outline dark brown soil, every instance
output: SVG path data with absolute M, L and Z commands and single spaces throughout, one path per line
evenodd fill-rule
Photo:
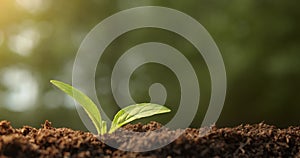
M 167 158 L 176 157 L 300 157 L 300 127 L 291 127 L 284 129 L 279 129 L 273 126 L 267 125 L 263 123 L 251 125 L 242 125 L 232 128 L 220 128 L 212 127 L 207 134 L 200 134 L 208 129 L 194 129 L 190 128 L 186 129 L 182 135 L 170 144 L 162 148 L 147 152 L 138 153 L 122 151 L 115 149 L 101 142 L 92 134 L 87 132 L 77 131 L 66 128 L 56 128 L 52 127 L 50 122 L 46 121 L 42 126 L 42 128 L 38 129 L 26 126 L 20 129 L 13 129 L 8 121 L 0 121 L 0 158 L 9 157 L 169 157 Z M 133 137 L 130 141 L 123 144 L 119 141 L 120 146 L 131 146 L 138 149 L 141 144 L 151 145 L 163 140 L 170 136 L 180 132 L 180 130 L 170 130 L 162 128 L 160 123 L 152 122 L 146 125 L 137 124 L 133 125 L 127 125 L 122 128 L 130 131 L 147 132 L 152 131 L 157 129 L 161 129 L 160 133 L 156 135 L 151 135 L 150 141 L 145 142 L 142 137 Z M 118 142 L 122 135 L 112 134 L 105 135 L 106 140 Z M 116 132 L 122 132 L 121 130 Z

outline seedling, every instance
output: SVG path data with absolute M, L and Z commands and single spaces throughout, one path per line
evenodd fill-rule
M 171 110 L 164 106 L 156 104 L 148 103 L 140 103 L 142 104 L 138 104 L 130 105 L 124 108 L 117 112 L 117 114 L 115 115 L 110 128 L 109 133 L 113 132 L 122 126 L 128 123 L 138 119 L 164 113 L 170 112 Z M 107 125 L 106 121 L 103 121 L 101 117 L 100 113 L 95 103 L 86 95 L 84 93 L 68 84 L 59 81 L 53 80 L 50 81 L 50 82 L 64 92 L 76 100 L 83 108 L 90 118 L 97 130 L 98 134 L 104 135 L 103 134 L 107 133 Z

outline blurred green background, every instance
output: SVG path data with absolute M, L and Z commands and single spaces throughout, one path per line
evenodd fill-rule
M 86 130 L 78 115 L 72 100 L 48 83 L 50 79 L 57 79 L 71 84 L 73 62 L 81 42 L 89 31 L 102 20 L 109 16 L 122 10 L 138 6 L 154 5 L 169 7 L 184 12 L 199 21 L 208 31 L 214 39 L 222 54 L 227 71 L 228 87 L 226 101 L 221 115 L 217 123 L 218 126 L 232 126 L 244 123 L 255 123 L 263 121 L 282 127 L 293 125 L 299 125 L 300 117 L 300 92 L 300 20 L 300 1 L 296 0 L 285 1 L 281 0 L 201 0 L 179 1 L 147 0 L 123 0 L 111 1 L 107 0 L 73 1 L 45 0 L 0 0 L 0 120 L 10 120 L 15 127 L 26 125 L 37 127 L 47 119 L 53 122 L 55 127 L 68 127 L 81 130 Z M 112 42 L 105 52 L 98 65 L 96 79 L 99 101 L 106 106 L 110 118 L 118 109 L 111 93 L 110 84 L 111 71 L 115 63 L 122 53 L 137 44 L 153 41 L 166 43 L 180 50 L 192 64 L 198 76 L 201 92 L 201 100 L 197 116 L 191 126 L 195 127 L 200 126 L 204 114 L 210 99 L 210 77 L 205 63 L 193 45 L 178 35 L 165 30 L 147 28 L 135 30 L 126 33 Z M 168 93 L 167 104 L 175 113 L 180 100 L 180 89 L 178 81 L 174 73 L 164 66 L 155 64 L 146 64 L 137 69 L 131 78 L 130 89 L 133 98 L 138 102 L 149 102 L 148 89 L 151 84 L 157 82 L 164 84 Z M 158 116 L 150 119 L 164 122 L 170 118 L 171 114 L 167 116 Z

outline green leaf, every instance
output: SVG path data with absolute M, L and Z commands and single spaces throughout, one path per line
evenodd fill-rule
M 110 129 L 109 132 L 110 133 L 114 132 L 115 130 L 128 123 L 135 120 L 146 117 L 158 114 L 170 112 L 171 110 L 161 105 L 149 103 L 142 103 L 140 104 L 136 104 L 128 106 L 123 109 L 122 109 L 115 115 Z
M 73 98 L 81 105 L 92 121 L 97 130 L 98 134 L 100 134 L 103 130 L 101 129 L 103 124 L 100 113 L 97 107 L 93 101 L 87 96 L 84 93 L 68 84 L 59 81 L 53 80 L 50 81 L 50 82 L 64 92 Z

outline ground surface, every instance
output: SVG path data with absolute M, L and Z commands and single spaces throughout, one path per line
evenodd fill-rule
M 123 157 L 207 157 L 300 157 L 300 127 L 291 127 L 284 129 L 279 129 L 275 127 L 261 123 L 252 125 L 242 125 L 232 128 L 219 128 L 213 127 L 209 129 L 186 129 L 182 135 L 170 144 L 162 148 L 153 151 L 140 153 L 120 151 L 102 143 L 93 134 L 74 130 L 66 128 L 56 128 L 52 127 L 50 122 L 46 121 L 39 130 L 28 126 L 18 129 L 13 129 L 8 121 L 0 121 L 0 158 L 9 157 Z M 162 128 L 161 125 L 155 122 L 152 122 L 146 125 L 137 124 L 133 125 L 127 125 L 122 128 L 131 131 L 147 132 L 159 129 L 159 134 L 145 134 L 152 139 L 146 141 L 141 137 L 133 137 L 130 141 L 125 143 L 120 141 L 122 136 L 122 131 L 118 131 L 121 135 L 113 134 L 109 135 L 105 135 L 107 141 L 114 141 L 121 146 L 128 146 L 138 150 L 143 145 L 149 146 L 158 142 L 162 142 L 169 137 L 183 130 L 178 130 L 174 131 Z M 208 133 L 202 133 L 208 130 Z

